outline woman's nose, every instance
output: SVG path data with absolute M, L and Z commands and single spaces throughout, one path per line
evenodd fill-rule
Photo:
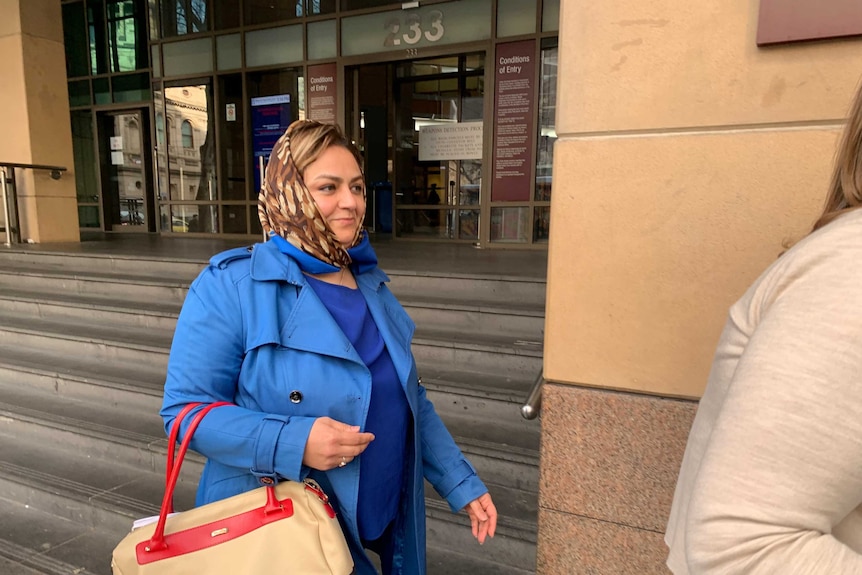
M 338 203 L 339 207 L 350 209 L 355 209 L 357 203 L 357 199 L 356 195 L 352 193 L 352 191 L 349 186 L 344 186 L 339 189 Z

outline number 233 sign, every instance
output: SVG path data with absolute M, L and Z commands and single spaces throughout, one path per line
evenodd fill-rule
M 412 46 L 420 42 L 424 37 L 427 42 L 438 42 L 443 36 L 445 31 L 443 21 L 443 12 L 439 10 L 432 10 L 423 15 L 412 13 L 403 17 L 395 16 L 387 20 L 384 27 L 388 33 L 383 44 L 386 47 Z

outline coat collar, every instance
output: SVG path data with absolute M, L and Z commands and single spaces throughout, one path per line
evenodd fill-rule
M 293 285 L 303 286 L 307 284 L 304 275 L 296 261 L 281 252 L 273 241 L 255 244 L 252 252 L 250 272 L 252 278 L 256 281 L 285 281 Z M 371 270 L 356 276 L 357 282 L 377 291 L 383 283 L 389 282 L 389 278 L 378 266 Z

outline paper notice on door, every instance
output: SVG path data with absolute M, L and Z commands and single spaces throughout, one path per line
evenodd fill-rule
M 122 151 L 112 151 L 111 154 L 111 161 L 112 165 L 124 165 L 124 155 Z
M 110 137 L 110 150 L 123 150 L 123 141 L 122 143 L 123 138 L 119 136 Z

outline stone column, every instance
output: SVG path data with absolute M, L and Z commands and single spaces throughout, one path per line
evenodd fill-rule
M 61 5 L 57 0 L 0 0 L 0 118 L 2 137 L 0 141 L 0 163 L 6 162 L 63 166 L 68 169 L 59 180 L 52 180 L 48 171 L 17 170 L 18 207 L 22 241 L 45 242 L 80 241 L 77 211 L 70 118 L 66 76 Z

